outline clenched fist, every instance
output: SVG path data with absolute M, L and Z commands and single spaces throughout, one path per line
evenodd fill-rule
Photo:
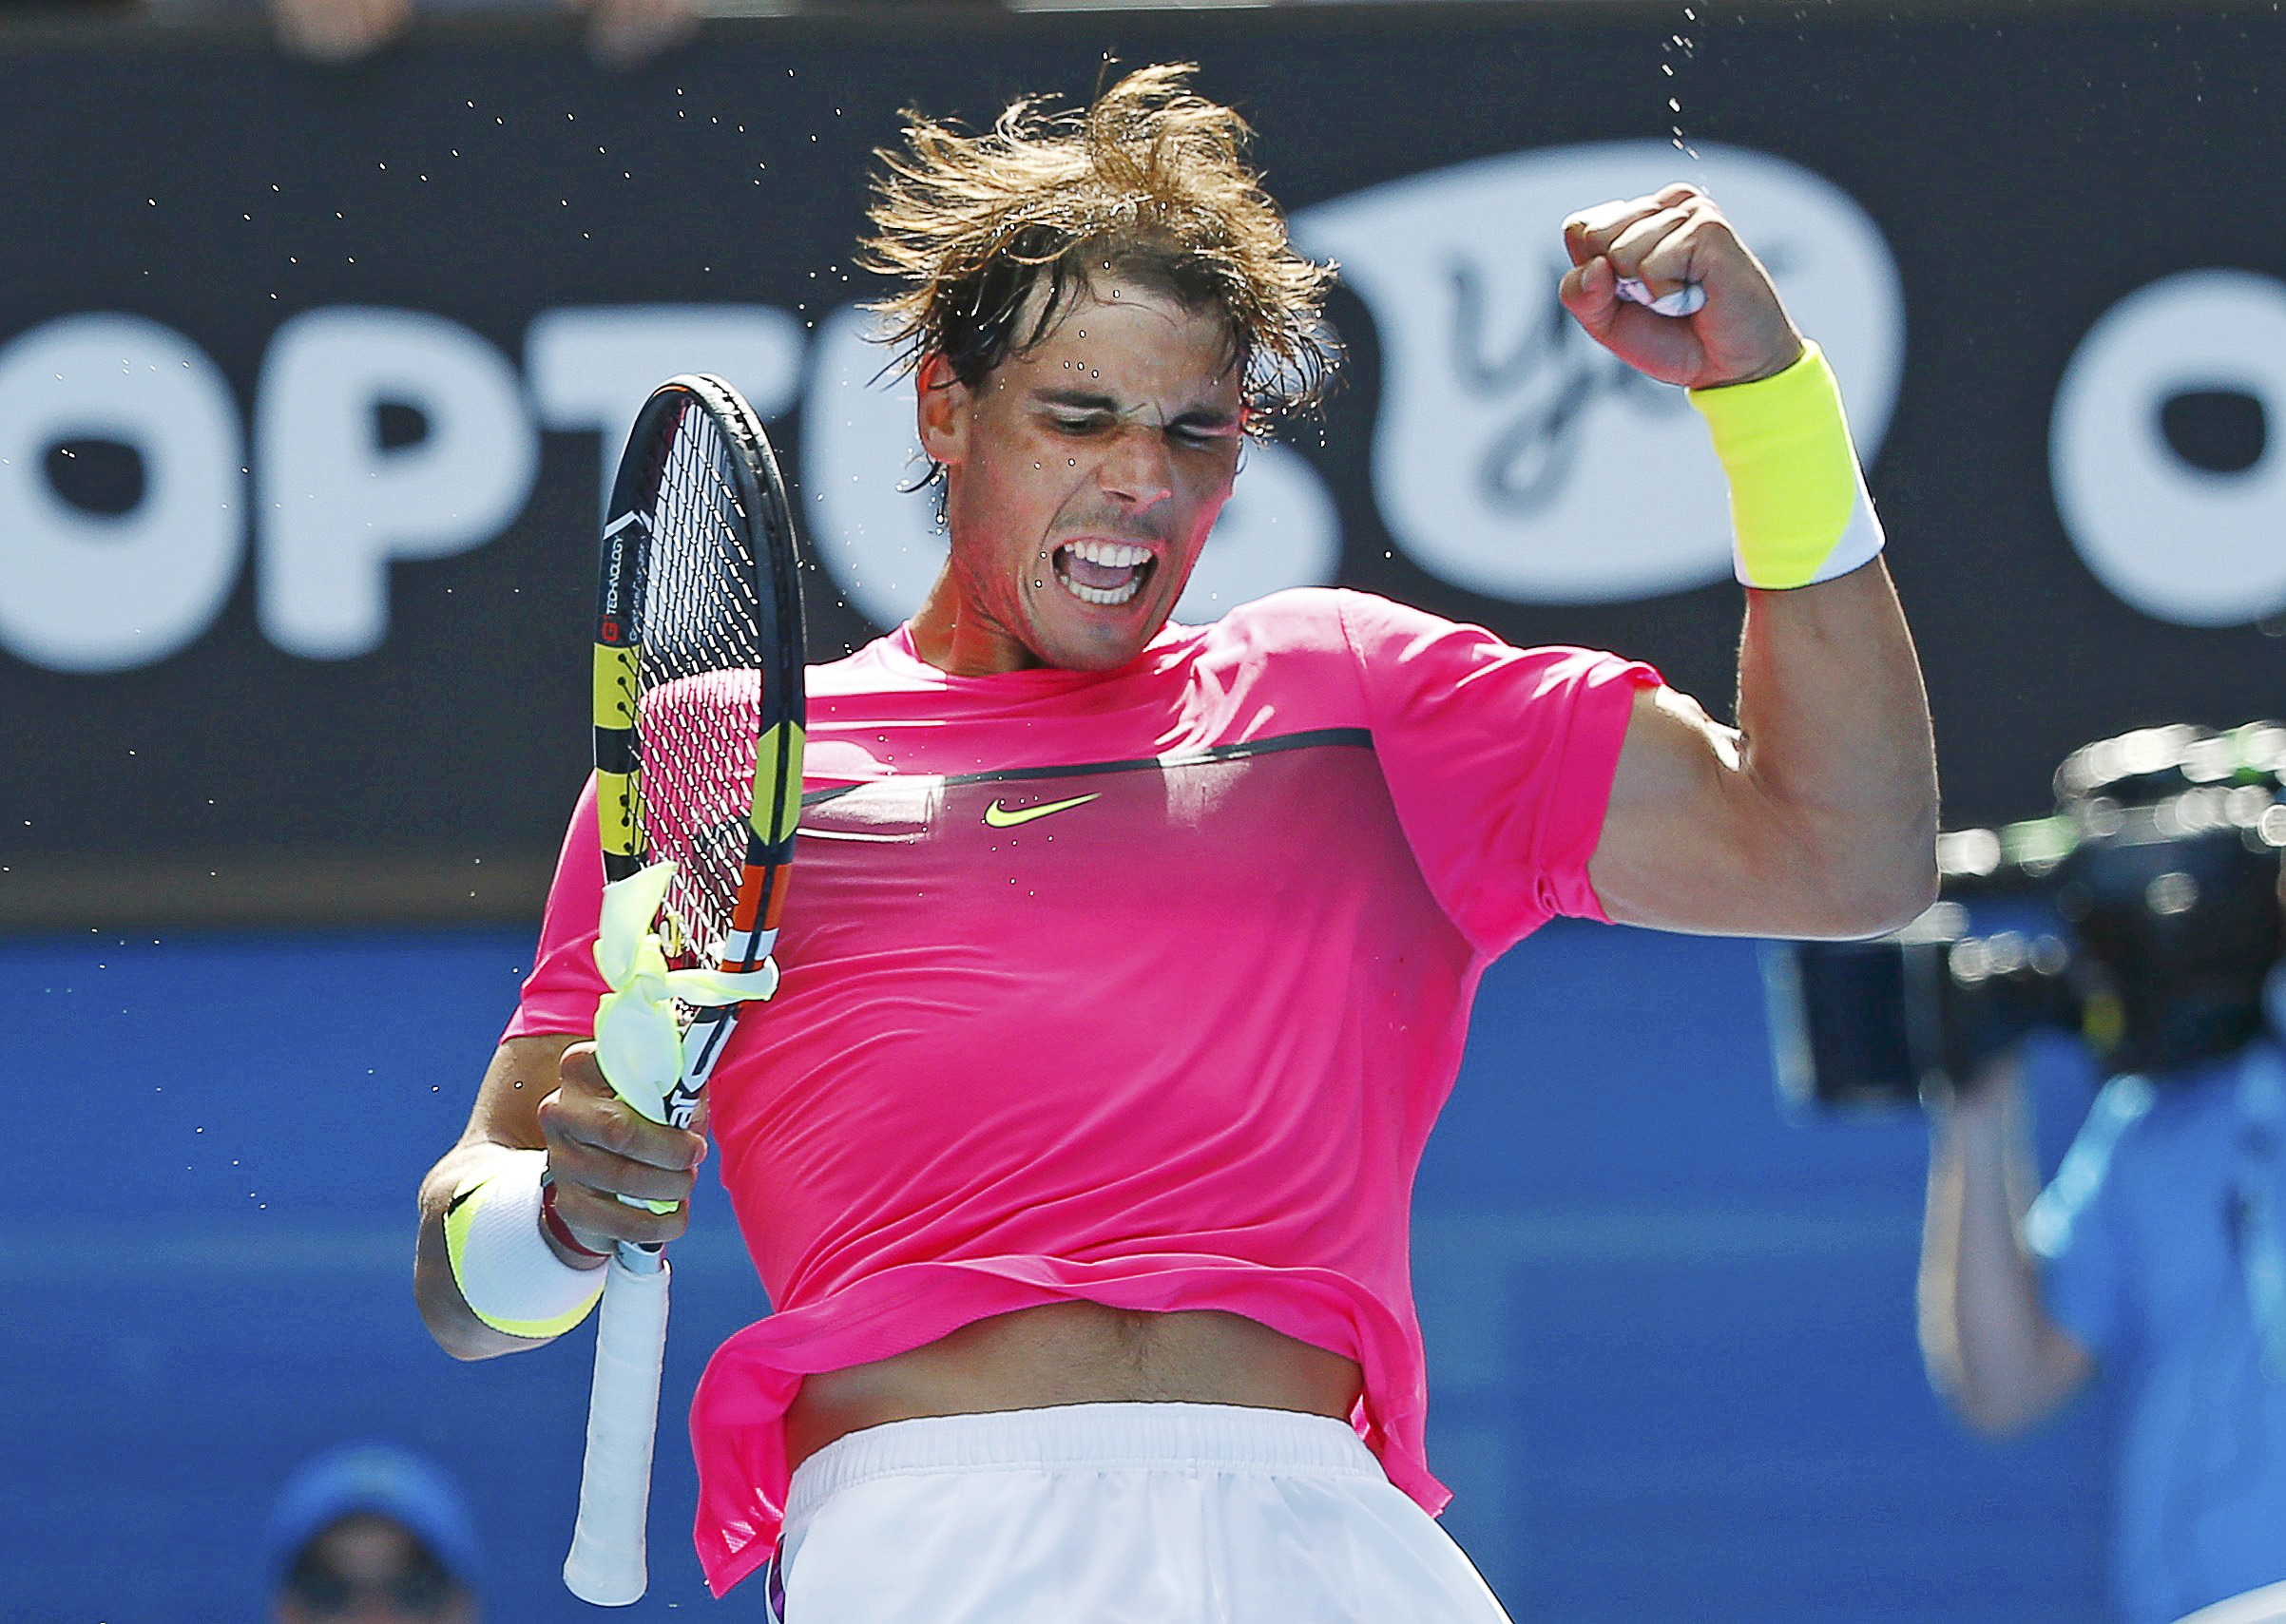
M 1573 266 L 1559 285 L 1561 301 L 1588 334 L 1640 372 L 1664 382 L 1699 389 L 1748 382 L 1781 373 L 1802 354 L 1802 338 L 1787 315 L 1766 270 L 1736 234 L 1714 201 L 1694 186 L 1678 182 L 1648 196 L 1604 203 L 1573 215 L 1564 225 L 1564 241 Z M 1620 296 L 1621 278 L 1639 278 L 1655 297 L 1693 283 L 1703 289 L 1704 304 L 1691 315 L 1669 318 Z

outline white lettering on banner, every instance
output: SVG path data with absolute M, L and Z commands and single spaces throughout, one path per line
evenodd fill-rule
M 1848 194 L 1802 167 L 1758 152 L 1707 143 L 1692 166 L 1664 143 L 1646 141 L 1540 148 L 1397 180 L 1296 214 L 1295 239 L 1310 253 L 1334 257 L 1374 317 L 1383 382 L 1372 454 L 1374 497 L 1390 536 L 1423 568 L 1473 593 L 1518 602 L 1584 602 L 1629 599 L 1700 585 L 1729 574 L 1727 489 L 1704 430 L 1678 390 L 1645 380 L 1580 332 L 1555 298 L 1566 260 L 1558 229 L 1568 213 L 1604 200 L 1644 194 L 1679 178 L 1700 182 L 1772 271 L 1797 324 L 1828 352 L 1843 387 L 1861 456 L 1870 467 L 1892 411 L 1903 364 L 1903 307 L 1896 269 L 1877 227 Z
M 516 372 L 497 349 L 458 323 L 423 312 L 348 307 L 314 310 L 290 319 L 274 335 L 262 368 L 256 417 L 259 621 L 270 640 L 288 652 L 313 659 L 343 659 L 373 652 L 387 637 L 390 562 L 456 555 L 491 540 L 523 509 L 537 472 L 537 438 Z M 410 406 L 425 419 L 426 434 L 410 446 L 383 448 L 376 433 L 378 408 L 392 404 Z
M 819 323 L 803 407 L 801 484 L 811 502 L 804 521 L 816 555 L 853 605 L 876 626 L 893 626 L 917 610 L 947 558 L 946 541 L 934 522 L 934 491 L 907 489 L 926 471 L 915 429 L 912 384 L 889 367 L 893 353 L 871 338 L 876 317 L 853 303 Z M 1275 443 L 1248 446 L 1233 497 L 1219 521 L 1175 614 L 1190 624 L 1212 621 L 1232 606 L 1283 587 L 1331 582 L 1339 564 L 1340 532 L 1336 505 L 1315 468 L 1300 454 Z
M 946 541 L 934 522 L 935 492 L 905 489 L 926 471 L 916 430 L 914 391 L 909 378 L 889 370 L 893 353 L 868 335 L 877 330 L 874 315 L 852 303 L 835 312 L 817 326 L 803 404 L 800 479 L 807 508 L 800 521 L 817 560 L 855 609 L 876 627 L 894 626 L 917 609 L 948 556 Z
M 172 655 L 199 639 L 219 613 L 237 574 L 245 522 L 241 429 L 229 386 L 204 353 L 174 330 L 132 315 L 85 314 L 48 322 L 0 347 L 0 645 L 30 663 L 60 672 L 101 673 L 141 668 Z M 141 500 L 117 515 L 90 513 L 63 500 L 48 479 L 48 457 L 53 447 L 71 439 L 109 440 L 133 448 L 144 471 Z
M 1199 625 L 1217 620 L 1226 609 L 1290 586 L 1325 583 L 1336 579 L 1340 562 L 1341 533 L 1337 506 L 1315 467 L 1301 453 L 1276 442 L 1249 442 L 1242 450 L 1239 473 L 1232 496 L 1216 524 L 1174 614 L 1177 621 Z
M 601 435 L 601 510 L 607 507 L 616 468 L 637 413 L 652 391 L 671 376 L 687 373 L 712 373 L 732 384 L 765 422 L 788 412 L 797 402 L 805 335 L 798 320 L 783 310 L 757 304 L 564 307 L 544 312 L 532 321 L 526 337 L 526 373 L 540 422 L 547 430 L 594 430 Z
M 1720 473 L 1675 392 L 1642 384 L 1571 331 L 1549 293 L 1556 268 L 1512 221 L 1553 222 L 1578 201 L 1654 185 L 1674 164 L 1657 143 L 1500 159 L 1357 194 L 1297 218 L 1312 251 L 1336 253 L 1379 323 L 1384 389 L 1373 452 L 1376 497 L 1393 536 L 1415 562 L 1457 586 L 1520 602 L 1592 602 L 1668 590 L 1719 576 L 1727 557 Z M 51 671 L 101 673 L 141 668 L 193 644 L 223 608 L 247 532 L 242 433 L 227 382 L 186 336 L 139 316 L 89 313 L 46 323 L 0 346 L 0 649 Z M 369 653 L 387 636 L 389 563 L 481 546 L 516 520 L 537 473 L 537 432 L 514 368 L 466 328 L 424 312 L 329 307 L 296 316 L 274 334 L 256 400 L 257 603 L 263 631 L 284 651 L 321 659 Z M 2131 607 L 2178 624 L 2238 624 L 2286 609 L 2286 454 L 2272 437 L 2236 472 L 2192 465 L 2170 446 L 2161 414 L 2176 395 L 2215 391 L 2254 396 L 2271 426 L 2286 421 L 2286 282 L 2244 272 L 2197 271 L 2167 277 L 2122 300 L 2087 334 L 2062 380 L 2050 429 L 2051 475 L 2062 520 L 2092 573 Z M 930 493 L 899 490 L 921 471 L 909 383 L 891 377 L 855 305 L 822 322 L 804 374 L 798 325 L 774 307 L 632 307 L 542 311 L 526 334 L 533 394 L 547 427 L 602 431 L 606 471 L 640 396 L 672 372 L 701 367 L 731 376 L 765 417 L 802 410 L 804 523 L 820 562 L 865 618 L 888 626 L 917 607 L 946 557 Z M 1892 271 L 1880 239 L 1837 192 L 1775 160 L 1713 149 L 1707 182 L 1777 271 L 1796 317 L 1834 352 L 1869 461 L 1893 401 L 1903 343 Z M 1341 551 L 1337 508 L 1314 465 L 1289 448 L 1257 445 L 1177 614 L 1193 622 L 1277 587 L 1334 579 Z M 126 513 L 78 507 L 48 478 L 50 453 L 70 438 L 122 442 L 142 461 L 144 489 Z M 417 411 L 427 433 L 402 449 L 379 445 L 375 412 L 393 402 Z
M 2098 579 L 2126 603 L 2154 618 L 2187 625 L 2216 626 L 2253 621 L 2286 606 L 2286 454 L 2277 442 L 2286 426 L 2286 282 L 2241 271 L 2203 270 L 2173 275 L 2133 293 L 2111 308 L 2083 339 L 2062 380 L 2050 422 L 2050 471 L 2059 513 L 2080 555 Z M 2161 411 L 2176 395 L 2207 391 L 2241 393 L 2258 400 L 2268 429 L 2262 456 L 2244 470 L 2224 473 L 2185 462 L 2167 442 Z

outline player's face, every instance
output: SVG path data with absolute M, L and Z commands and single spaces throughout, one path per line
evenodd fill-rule
M 920 376 L 923 448 L 946 468 L 951 560 L 913 628 L 922 656 L 958 675 L 978 675 L 1042 665 L 1109 671 L 1132 659 L 1168 620 L 1232 486 L 1242 434 L 1242 395 L 1228 328 L 1219 316 L 1188 309 L 1168 296 L 1104 280 L 1076 297 L 1042 342 L 1004 362 L 971 391 L 935 362 Z

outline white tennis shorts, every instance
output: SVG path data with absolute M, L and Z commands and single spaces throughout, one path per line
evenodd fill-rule
M 781 1624 L 1508 1624 L 1502 1607 L 1464 1555 L 1421 1508 L 1393 1487 L 1348 1424 L 1322 1417 L 1238 1406 L 1147 1403 L 1089 1404 L 893 1423 L 850 1434 L 807 1460 L 794 1474 L 779 1557 L 759 1579 Z

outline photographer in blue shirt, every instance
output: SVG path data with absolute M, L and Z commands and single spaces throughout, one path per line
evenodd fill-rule
M 2286 845 L 2286 807 L 2277 796 L 2286 733 L 2264 725 L 2218 736 L 2188 728 L 2157 729 L 2084 748 L 2060 769 L 2054 900 L 2069 937 L 2070 981 L 2084 1033 L 2108 1078 L 2054 1179 L 2036 1198 L 2015 1044 L 1954 1072 L 1968 1086 L 1932 1092 L 1932 1152 L 1918 1293 L 1920 1337 L 1932 1385 L 1974 1429 L 1999 1437 L 2027 1429 L 2101 1374 L 2123 1387 L 2123 1427 L 2115 1491 L 2112 1585 L 2116 1613 L 2127 1624 L 2160 1624 L 2286 1577 L 2286 1060 L 2279 848 Z M 1964 962 L 1956 945 L 1949 966 L 1957 994 Z

